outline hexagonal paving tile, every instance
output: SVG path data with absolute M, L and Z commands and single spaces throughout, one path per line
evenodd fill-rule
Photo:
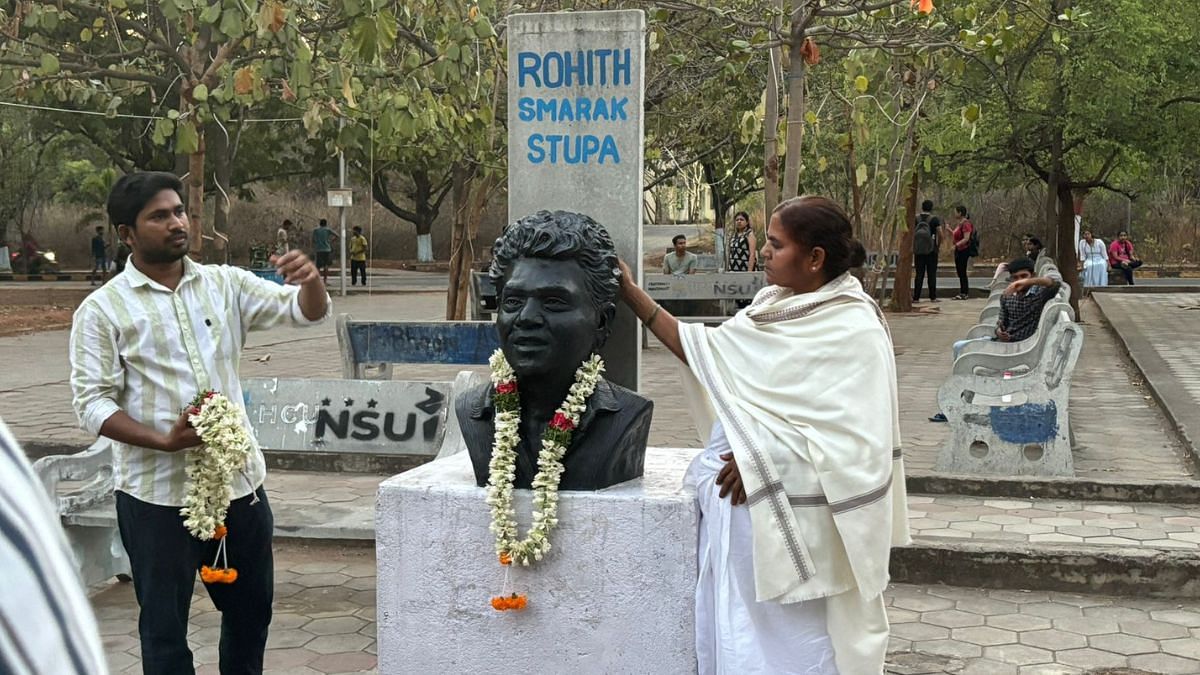
M 330 587 L 335 587 L 340 586 L 351 578 L 347 576 L 339 573 L 320 573 L 318 574 L 303 574 L 296 579 L 294 583 L 307 588 Z
M 1021 613 L 1035 616 L 1039 616 L 1050 619 L 1065 618 L 1082 615 L 1083 610 L 1075 606 L 1047 602 L 1045 603 L 1035 603 L 1023 605 L 1020 610 Z
M 314 639 L 314 635 L 299 629 L 290 629 L 274 630 L 274 629 L 269 632 L 267 645 L 268 649 L 275 648 L 286 648 L 303 647 Z
M 1193 628 L 1200 627 L 1200 612 L 1182 609 L 1175 609 L 1171 610 L 1155 610 L 1150 612 L 1150 618 L 1156 621 L 1170 623 Z
M 269 649 L 265 652 L 264 663 L 264 668 L 283 670 L 297 668 L 308 664 L 319 656 L 316 653 L 302 648 L 285 648 L 283 649 Z
M 929 641 L 949 638 L 950 630 L 946 628 L 922 623 L 906 623 L 891 627 L 891 634 L 897 637 L 913 641 Z
M 367 646 L 374 642 L 371 638 L 358 634 L 350 634 L 348 635 L 328 635 L 315 638 L 306 645 L 306 649 L 322 654 L 335 654 L 345 652 L 360 652 Z
M 1054 619 L 1053 624 L 1056 628 L 1085 636 L 1115 633 L 1120 630 L 1116 621 L 1097 617 L 1085 616 Z
M 1009 644 L 1014 644 L 1018 642 L 1018 634 L 1012 631 L 986 626 L 976 626 L 970 627 L 953 629 L 951 633 L 952 638 L 982 646 L 991 646 Z
M 1131 607 L 1091 607 L 1082 609 L 1084 616 L 1116 621 L 1121 624 L 1130 621 L 1143 621 L 1148 619 L 1148 613 L 1143 610 Z
M 1056 664 L 1044 664 L 1040 665 L 1023 666 L 1018 669 L 1018 675 L 1079 675 L 1084 672 L 1077 668 Z
M 367 623 L 363 620 L 352 616 L 343 616 L 331 618 L 316 619 L 303 626 L 304 631 L 318 635 L 332 635 L 353 633 L 357 632 Z
M 365 671 L 376 667 L 377 659 L 374 655 L 359 652 L 324 655 L 313 661 L 310 666 L 324 672 L 333 673 L 349 673 Z
M 1127 656 L 1159 652 L 1159 645 L 1156 641 L 1146 638 L 1131 635 L 1115 634 L 1093 636 L 1088 639 L 1088 643 L 1091 647 Z
M 954 607 L 954 601 L 948 599 L 930 596 L 922 594 L 901 597 L 897 597 L 893 602 L 893 606 L 899 608 L 919 612 L 925 612 L 950 609 Z
M 1143 637 L 1159 640 L 1174 638 L 1182 638 L 1191 636 L 1186 627 L 1175 624 L 1144 619 L 1139 620 L 1119 621 L 1121 632 Z
M 1047 650 L 1025 645 L 1002 645 L 985 647 L 984 657 L 1017 666 L 1053 663 L 1055 659 L 1053 653 Z
M 982 656 L 982 647 L 970 643 L 950 639 L 946 640 L 924 641 L 913 642 L 912 650 L 916 652 L 963 659 L 976 658 Z
M 1085 648 L 1056 652 L 1057 662 L 1084 668 L 1115 668 L 1127 665 L 1127 657 L 1109 652 L 1090 648 Z
M 1200 659 L 1200 639 L 1190 638 L 1164 640 L 1160 642 L 1161 648 L 1164 653 L 1187 658 L 1196 659 Z
M 984 596 L 977 596 L 977 597 L 961 599 L 956 602 L 956 608 L 960 610 L 985 616 L 1016 613 L 1018 610 L 1018 605 L 1010 602 L 992 599 Z
M 1045 630 L 1052 627 L 1052 621 L 1048 618 L 1019 613 L 1015 614 L 992 616 L 985 617 L 985 625 L 1013 631 Z
M 1088 643 L 1087 639 L 1080 635 L 1056 629 L 1045 630 L 1020 633 L 1020 643 L 1051 650 L 1057 650 L 1087 647 Z
M 1200 662 L 1194 660 L 1168 654 L 1153 654 L 1151 655 L 1139 655 L 1130 657 L 1129 662 L 1131 667 L 1165 675 L 1194 675 L 1200 671 Z
M 299 563 L 286 568 L 299 575 L 325 574 L 338 572 L 347 566 L 347 563 L 332 561 L 318 561 L 312 562 Z
M 941 610 L 923 613 L 921 618 L 923 623 L 950 628 L 958 628 L 983 625 L 984 619 L 979 615 L 958 610 Z

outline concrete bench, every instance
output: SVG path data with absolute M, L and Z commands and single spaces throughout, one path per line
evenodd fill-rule
M 939 404 L 949 423 L 951 434 L 938 456 L 935 470 L 958 474 L 1073 476 L 1068 408 L 1070 378 L 1083 344 L 1083 330 L 1060 304 L 1054 304 L 1051 315 L 1044 317 L 1035 336 L 1019 343 L 980 342 L 969 345 L 955 362 L 953 372 L 939 390 Z
M 45 457 L 34 463 L 34 469 L 56 508 L 82 580 L 89 587 L 115 577 L 129 580 L 130 564 L 120 538 L 116 518 L 111 443 L 102 437 L 86 451 L 74 455 Z

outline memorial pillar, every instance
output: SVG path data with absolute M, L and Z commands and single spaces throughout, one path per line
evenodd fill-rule
M 611 234 L 618 253 L 640 279 L 642 258 L 643 118 L 645 18 L 641 10 L 511 15 L 509 19 L 508 41 L 509 217 L 510 223 L 540 210 L 564 210 L 584 213 L 603 225 Z M 613 331 L 603 351 L 607 379 L 633 390 L 639 388 L 640 354 L 638 321 L 629 309 L 620 303 Z

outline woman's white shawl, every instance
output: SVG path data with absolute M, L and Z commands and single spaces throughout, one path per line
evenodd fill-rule
M 846 273 L 815 292 L 799 295 L 775 285 L 761 290 L 750 307 L 717 328 L 680 323 L 680 331 L 691 374 L 696 376 L 688 396 L 703 429 L 710 428 L 714 412 L 724 424 L 747 492 L 753 530 L 756 591 L 758 601 L 794 602 L 857 590 L 864 600 L 876 597 L 887 587 L 890 548 L 909 542 L 898 414 L 896 372 L 891 338 L 881 311 L 855 278 Z

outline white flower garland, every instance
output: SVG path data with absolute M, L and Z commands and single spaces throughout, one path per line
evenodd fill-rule
M 198 406 L 194 405 L 189 409 L 189 420 L 205 445 L 188 451 L 187 479 L 185 504 L 181 512 L 185 517 L 185 526 L 193 536 L 206 541 L 212 539 L 218 526 L 223 525 L 232 495 L 231 482 L 234 474 L 242 470 L 251 448 L 251 439 L 244 426 L 241 411 L 225 395 L 206 391 Z
M 491 376 L 495 392 L 496 413 L 493 450 L 490 462 L 487 503 L 491 506 L 491 530 L 495 536 L 495 545 L 502 562 L 506 559 L 528 566 L 534 561 L 540 561 L 551 548 L 549 537 L 551 531 L 557 523 L 558 487 L 564 468 L 561 461 L 570 444 L 571 436 L 586 408 L 586 402 L 593 392 L 604 368 L 603 360 L 595 353 L 580 365 L 566 399 L 558 409 L 542 438 L 542 448 L 538 456 L 538 472 L 532 482 L 533 493 L 533 522 L 526 538 L 518 541 L 518 527 L 512 502 L 516 468 L 516 448 L 520 441 L 520 407 L 515 374 L 501 351 L 497 350 L 490 358 Z

